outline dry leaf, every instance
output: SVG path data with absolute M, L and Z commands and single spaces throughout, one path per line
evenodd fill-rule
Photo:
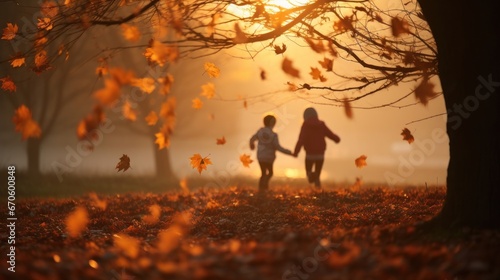
M 198 171 L 201 175 L 202 170 L 207 170 L 207 165 L 208 165 L 212 164 L 211 160 L 207 157 L 209 156 L 202 158 L 203 157 L 199 154 L 195 154 L 191 157 L 190 158 L 190 163 L 192 167 L 193 168 L 197 168 Z
M 322 53 L 326 51 L 325 47 L 324 46 L 323 41 L 319 40 L 316 42 L 313 40 L 309 38 L 304 38 L 312 50 L 316 52 L 317 53 Z
M 138 256 L 140 247 L 140 240 L 125 234 L 114 234 L 113 237 L 113 242 L 116 249 L 126 256 L 130 258 L 134 259 Z
M 88 214 L 87 210 L 84 207 L 80 206 L 67 216 L 65 221 L 66 229 L 67 232 L 69 236 L 74 238 L 78 237 L 81 233 L 81 232 L 85 230 L 89 221 Z
M 152 111 L 145 117 L 146 123 L 150 126 L 155 126 L 158 121 L 158 116 L 156 112 Z
M 353 113 L 352 109 L 351 104 L 346 97 L 345 99 L 344 97 L 343 103 L 345 111 L 345 113 L 347 117 L 347 118 L 352 119 L 353 117 Z
M 437 95 L 437 94 L 434 90 L 434 84 L 430 82 L 429 82 L 427 78 L 423 78 L 421 82 L 415 89 L 415 96 L 425 107 L 428 103 L 429 99 L 430 99 Z
M 276 54 L 283 54 L 287 49 L 286 45 L 283 43 L 281 47 L 277 45 L 274 45 L 274 50 Z
M 144 54 L 150 65 L 156 65 L 163 66 L 169 62 L 171 63 L 176 62 L 179 56 L 179 52 L 178 48 L 168 46 L 156 40 L 152 40 L 149 47 L 146 50 Z
M 137 113 L 135 109 L 133 109 L 131 103 L 127 100 L 126 100 L 123 105 L 122 108 L 122 113 L 125 119 L 132 121 L 135 121 L 137 118 Z
M 326 58 L 324 58 L 323 61 L 318 61 L 318 62 L 322 67 L 323 68 L 327 71 L 332 71 L 333 67 L 333 60 Z
M 123 154 L 121 158 L 120 156 L 120 160 L 117 164 L 115 168 L 119 170 L 116 171 L 120 172 L 119 171 L 123 170 L 123 173 L 124 172 L 130 168 L 130 158 L 125 154 Z
M 99 198 L 95 192 L 91 192 L 90 194 L 89 192 L 89 198 L 91 199 L 91 203 L 93 206 L 98 208 L 102 210 L 103 211 L 105 211 L 107 207 L 107 203 L 106 200 L 103 200 L 99 199 Z
M 105 117 L 104 111 L 101 106 L 97 105 L 93 109 L 93 111 L 86 116 L 79 124 L 77 128 L 77 136 L 79 140 L 88 139 L 96 139 L 99 137 L 99 133 L 96 132 L 100 124 L 104 121 Z
M 233 42 L 237 44 L 247 43 L 248 39 L 245 33 L 243 32 L 238 23 L 235 23 L 234 30 L 235 28 L 235 37 L 233 38 Z
M 201 86 L 202 90 L 203 91 L 199 94 L 202 96 L 204 96 L 208 99 L 212 99 L 215 95 L 215 86 L 213 83 L 209 82 L 208 83 Z
M 366 161 L 367 157 L 365 155 L 361 155 L 361 156 L 356 159 L 355 158 L 355 163 L 356 167 L 361 168 L 367 165 Z
M 58 5 L 56 2 L 52 1 L 49 1 L 45 0 L 41 5 L 41 13 L 46 17 L 52 18 L 56 16 L 58 14 L 59 10 Z
M 261 81 L 262 80 L 266 80 L 267 76 L 266 78 L 267 75 L 265 70 L 263 69 L 261 69 L 260 74 Z
M 244 167 L 250 167 L 250 164 L 254 161 L 249 157 L 251 156 L 247 154 L 243 154 L 241 155 L 240 156 L 240 160 L 242 163 Z
M 403 136 L 403 140 L 407 141 L 410 145 L 413 141 L 414 143 L 414 137 L 411 132 L 408 128 L 404 128 L 401 133 L 402 134 L 399 134 Z
M 320 80 L 321 82 L 325 82 L 327 79 L 322 75 L 320 70 L 319 69 L 315 67 L 311 67 L 311 72 L 309 73 L 314 80 Z
M 44 71 L 50 69 L 51 67 L 49 64 L 49 59 L 48 61 L 47 52 L 44 50 L 40 50 L 35 56 L 35 60 L 34 58 L 35 65 L 32 69 L 35 73 L 39 74 Z
M 15 68 L 20 66 L 25 65 L 25 57 L 16 57 L 11 60 L 11 66 Z
M 95 92 L 94 91 L 93 97 L 98 101 L 100 105 L 105 106 L 111 106 L 119 99 L 121 92 L 121 88 L 119 84 L 116 80 L 117 79 L 105 79 L 104 82 L 105 85 L 104 88 L 100 89 Z
M 28 138 L 33 137 L 38 138 L 41 134 L 41 130 L 39 126 L 32 118 L 32 114 L 30 110 L 25 105 L 21 105 L 14 113 L 13 122 L 15 126 L 15 131 L 22 133 L 22 139 L 25 140 Z
M 1 39 L 7 40 L 11 40 L 14 39 L 18 31 L 18 27 L 17 24 L 7 23 L 7 27 L 3 29 L 3 31 Z
M 47 17 L 43 17 L 45 18 L 38 18 L 38 22 L 37 25 L 38 29 L 49 31 L 53 28 L 53 25 L 51 19 Z
M 170 144 L 170 141 L 169 134 L 163 130 L 155 134 L 156 140 L 155 139 L 155 144 L 157 144 L 159 150 L 166 148 L 168 148 Z
M 144 216 L 142 219 L 144 222 L 151 225 L 157 223 L 159 220 L 161 213 L 161 208 L 159 205 L 155 204 L 154 204 L 149 207 L 149 215 Z
M 200 98 L 196 98 L 192 99 L 192 108 L 197 109 L 201 109 L 203 107 L 203 103 Z
M 216 140 L 216 144 L 219 145 L 224 145 L 226 142 L 226 140 L 224 136 L 221 138 L 217 138 Z
M 398 37 L 403 34 L 407 34 L 410 33 L 409 29 L 409 25 L 407 21 L 398 17 L 394 17 L 391 21 L 391 26 L 392 34 L 394 37 Z
M 123 35 L 125 39 L 131 42 L 136 42 L 140 40 L 141 34 L 140 30 L 135 26 L 127 24 L 121 24 L 122 31 L 122 35 Z
M 300 74 L 298 69 L 294 68 L 292 64 L 292 61 L 285 57 L 282 63 L 282 70 L 287 74 L 291 76 L 296 78 L 300 78 Z
M 220 69 L 214 64 L 210 62 L 205 62 L 204 65 L 205 72 L 210 76 L 208 77 L 215 78 L 219 77 L 220 73 Z
M 12 79 L 8 76 L 6 77 L 0 78 L 0 80 L 2 83 L 2 84 L 1 88 L 6 91 L 16 92 L 17 88 L 15 84 Z
M 172 74 L 168 73 L 164 78 L 159 78 L 158 81 L 160 83 L 161 87 L 161 93 L 165 95 L 169 94 L 174 81 L 174 77 Z
M 136 87 L 143 91 L 144 92 L 149 94 L 153 92 L 155 89 L 156 87 L 154 78 L 146 77 L 144 78 L 133 78 L 130 83 L 131 85 Z

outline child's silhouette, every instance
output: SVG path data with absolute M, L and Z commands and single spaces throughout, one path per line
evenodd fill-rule
M 264 127 L 260 128 L 257 133 L 252 136 L 250 140 L 250 147 L 253 151 L 255 148 L 254 142 L 258 140 L 257 157 L 261 170 L 261 176 L 259 182 L 259 191 L 264 191 L 268 189 L 268 184 L 270 179 L 273 175 L 273 164 L 276 158 L 275 150 L 277 150 L 288 155 L 292 155 L 291 151 L 280 146 L 277 134 L 272 130 L 276 123 L 276 119 L 273 115 L 268 115 L 264 117 Z
M 317 188 L 321 188 L 320 180 L 320 176 L 324 160 L 324 155 L 326 148 L 325 136 L 331 139 L 336 143 L 340 143 L 340 138 L 327 127 L 324 122 L 318 119 L 318 114 L 314 108 L 310 107 L 304 111 L 304 121 L 302 125 L 298 141 L 293 155 L 297 156 L 303 146 L 306 152 L 305 167 L 309 183 L 314 183 Z

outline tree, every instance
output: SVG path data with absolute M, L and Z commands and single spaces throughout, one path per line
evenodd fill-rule
M 478 96 L 472 94 L 478 84 L 478 75 L 485 89 L 495 89 L 498 70 L 493 59 L 487 59 L 484 52 L 494 58 L 499 57 L 494 51 L 498 43 L 493 43 L 499 33 L 493 27 L 492 7 L 478 3 L 472 11 L 487 11 L 490 15 L 464 23 L 465 4 L 439 4 L 422 0 L 423 11 L 415 1 L 389 3 L 385 8 L 371 1 L 339 1 L 319 0 L 293 5 L 285 1 L 212 1 L 202 0 L 189 2 L 152 0 L 131 2 L 115 1 L 100 2 L 72 1 L 66 4 L 57 4 L 53 1 L 45 1 L 42 5 L 41 29 L 34 38 L 35 47 L 23 52 L 23 57 L 36 55 L 38 50 L 62 34 L 72 34 L 74 40 L 91 28 L 121 28 L 123 33 L 132 43 L 126 47 L 140 49 L 151 66 L 162 67 L 192 56 L 207 56 L 231 48 L 244 47 L 243 56 L 252 58 L 269 48 L 282 57 L 282 69 L 291 79 L 306 80 L 287 53 L 291 43 L 308 48 L 325 57 L 314 67 L 310 65 L 309 82 L 298 84 L 289 81 L 288 89 L 299 98 L 305 91 L 311 101 L 344 107 L 349 115 L 355 104 L 357 100 L 364 99 L 392 86 L 404 83 L 412 83 L 416 86 L 407 93 L 369 108 L 423 104 L 439 95 L 434 89 L 432 78 L 439 73 L 448 107 L 448 134 L 450 138 L 450 162 L 448 170 L 448 195 L 439 221 L 447 225 L 498 226 L 500 206 L 494 206 L 500 198 L 494 186 L 498 181 L 497 136 L 492 136 L 491 131 L 498 126 L 498 115 L 495 111 L 499 95 L 481 92 Z M 156 82 L 146 78 L 139 78 L 125 70 L 102 65 L 102 73 L 107 72 L 104 88 L 95 93 L 101 106 L 110 106 L 120 97 L 122 87 L 133 86 L 145 89 Z M 161 126 L 157 140 L 160 148 L 165 147 L 172 129 L 173 106 L 166 91 Z M 349 63 L 358 68 L 336 68 L 334 64 Z M 413 95 L 419 101 L 409 104 L 400 103 Z M 124 45 L 107 47 L 108 52 L 121 51 Z M 469 147 L 488 147 L 483 152 L 472 152 Z M 167 76 L 160 81 L 164 85 L 174 81 Z M 140 36 L 148 39 L 147 45 L 137 41 Z M 55 56 L 50 55 L 43 66 L 48 66 Z M 483 107 L 474 102 L 488 98 Z M 471 188 L 477 183 L 482 183 L 479 191 Z M 474 108 L 474 112 L 463 112 L 463 108 Z M 273 93 L 258 96 L 272 99 Z M 448 23 L 461 27 L 450 30 Z M 217 69 L 207 65 L 206 72 Z M 478 40 L 489 44 L 473 44 Z M 336 83 L 327 83 L 332 76 Z M 461 30 L 468 30 L 463 38 Z M 461 70 L 470 65 L 472 70 Z M 428 28 L 426 18 L 433 29 Z

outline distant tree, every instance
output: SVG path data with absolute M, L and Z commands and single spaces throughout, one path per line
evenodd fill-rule
M 128 48 L 138 48 L 152 67 L 164 67 L 187 57 L 206 56 L 237 46 L 243 46 L 245 50 L 242 56 L 253 57 L 270 48 L 283 57 L 281 66 L 284 72 L 295 79 L 304 79 L 299 68 L 293 65 L 293 57 L 286 57 L 291 43 L 310 48 L 311 52 L 322 54 L 324 59 L 308 69 L 311 82 L 299 84 L 289 82 L 289 89 L 303 99 L 302 91 L 311 92 L 305 97 L 316 100 L 322 99 L 325 104 L 343 106 L 349 116 L 357 101 L 395 85 L 410 82 L 415 84 L 414 89 L 369 108 L 426 104 L 437 95 L 432 78 L 439 73 L 448 110 L 448 135 L 450 139 L 450 160 L 447 183 L 448 195 L 439 219 L 440 224 L 483 227 L 500 225 L 500 198 L 498 188 L 498 135 L 491 132 L 498 127 L 498 94 L 494 92 L 497 85 L 498 70 L 496 53 L 498 32 L 493 21 L 493 1 L 477 3 L 467 6 L 463 3 L 421 1 L 378 3 L 371 1 L 296 1 L 218 1 L 197 0 L 189 2 L 181 1 L 102 1 L 68 1 L 62 5 L 50 0 L 42 2 L 39 29 L 35 34 L 22 35 L 33 40 L 34 46 L 23 51 L 15 58 L 35 58 L 64 33 L 70 37 L 61 47 L 69 51 L 81 35 L 93 28 L 115 28 L 131 43 L 111 45 L 105 50 L 109 54 Z M 95 92 L 97 104 L 105 108 L 113 106 L 120 97 L 123 87 L 137 87 L 146 92 L 160 86 L 165 97 L 158 114 L 161 124 L 156 141 L 160 148 L 166 148 L 175 122 L 174 103 L 167 90 L 174 79 L 168 75 L 159 80 L 141 77 L 125 69 L 114 67 L 111 55 L 104 55 L 105 59 L 97 72 L 103 76 L 104 87 Z M 35 63 L 35 71 L 47 70 L 57 57 L 56 53 L 48 53 L 42 63 Z M 337 69 L 334 64 L 342 61 L 358 65 L 357 70 Z M 205 70 L 211 75 L 218 76 L 217 66 L 207 64 Z M 5 32 L 18 36 L 20 32 L 8 24 Z M 412 95 L 419 101 L 401 105 L 401 101 Z M 466 22 L 467 15 L 481 15 Z M 335 84 L 328 81 L 335 76 Z M 475 90 L 481 85 L 484 91 Z

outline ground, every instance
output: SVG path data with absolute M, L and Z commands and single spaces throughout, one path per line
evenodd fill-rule
M 59 198 L 37 197 L 16 199 L 15 258 L 15 272 L 8 271 L 9 263 L 2 260 L 0 278 L 15 279 L 302 279 L 500 279 L 500 232 L 463 229 L 451 231 L 421 231 L 419 225 L 439 213 L 445 194 L 444 187 L 394 188 L 379 186 L 352 188 L 328 188 L 317 190 L 307 187 L 274 186 L 271 191 L 260 195 L 253 186 L 238 186 L 216 189 L 199 188 L 193 191 L 170 191 L 149 193 L 125 192 L 117 194 L 92 192 Z M 9 251 L 8 232 L 1 231 L 1 249 L 4 260 Z

